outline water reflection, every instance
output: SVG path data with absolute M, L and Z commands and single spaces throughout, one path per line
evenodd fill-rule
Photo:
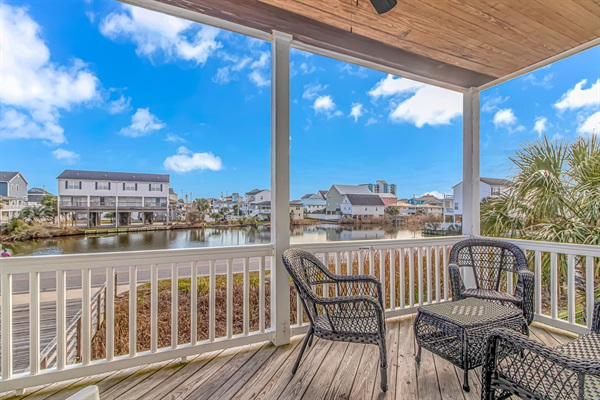
M 41 239 L 6 245 L 14 256 L 35 255 L 69 254 L 160 249 L 231 246 L 269 243 L 271 238 L 269 226 L 260 226 L 259 227 L 190 229 L 163 231 L 151 231 L 139 233 L 125 233 L 105 235 L 71 236 L 47 239 Z M 400 229 L 392 226 L 358 225 L 319 224 L 315 225 L 295 226 L 291 228 L 291 243 L 321 242 L 332 241 L 413 238 L 421 237 L 420 232 Z

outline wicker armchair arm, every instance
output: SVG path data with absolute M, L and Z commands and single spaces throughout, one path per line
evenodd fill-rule
M 462 292 L 466 289 L 460 272 L 460 267 L 456 264 L 449 264 L 448 269 L 450 277 L 451 288 L 452 294 L 452 300 L 454 301 L 461 300 L 462 296 Z
M 595 301 L 594 305 L 594 309 L 592 322 L 591 329 L 592 331 L 597 333 L 600 334 L 600 299 L 599 299 Z
M 502 358 L 509 356 L 519 357 L 520 360 L 529 360 L 530 364 L 535 359 L 543 359 L 563 368 L 575 372 L 583 374 L 588 374 L 600 376 L 600 360 L 596 359 L 594 360 L 582 358 L 578 358 L 567 355 L 554 348 L 549 347 L 533 340 L 526 336 L 507 328 L 496 328 L 491 331 L 487 339 L 487 346 L 485 358 L 486 368 L 494 368 L 494 365 L 490 365 L 491 360 L 498 358 L 494 364 L 500 363 Z M 522 352 L 530 353 L 522 357 Z
M 335 282 L 338 288 L 338 292 L 340 296 L 370 296 L 379 300 L 382 307 L 383 307 L 383 295 L 381 282 L 373 276 L 369 275 L 346 276 L 334 275 Z
M 534 273 L 528 270 L 522 270 L 517 272 L 518 274 L 518 279 L 514 294 L 517 299 L 521 301 L 523 313 L 528 325 L 533 321 L 534 315 L 534 295 L 535 277 Z

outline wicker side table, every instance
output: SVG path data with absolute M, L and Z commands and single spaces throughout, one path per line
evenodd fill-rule
M 482 365 L 487 336 L 492 329 L 500 327 L 511 329 L 529 335 L 527 323 L 521 310 L 514 307 L 506 306 L 493 302 L 472 298 L 468 298 L 463 300 L 420 307 L 414 324 L 414 330 L 418 345 L 416 361 L 420 362 L 422 347 L 438 355 L 464 370 L 464 380 L 463 389 L 468 392 L 470 390 L 468 380 L 468 370 L 475 368 Z

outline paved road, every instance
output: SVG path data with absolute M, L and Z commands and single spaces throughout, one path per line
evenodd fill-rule
M 28 274 L 18 274 L 13 276 L 13 294 L 29 293 L 29 278 Z M 40 280 L 41 292 L 56 291 L 56 274 L 52 272 L 41 273 Z M 81 271 L 67 271 L 66 278 L 67 290 L 81 289 Z M 106 269 L 92 269 L 92 287 L 98 287 L 102 285 L 106 282 Z M 150 282 L 151 278 L 150 265 L 139 265 L 137 272 L 137 283 L 143 283 Z M 129 267 L 116 267 L 117 279 L 117 285 L 129 284 Z M 171 264 L 158 264 L 158 280 L 171 279 Z M 189 265 L 181 264 L 178 271 L 179 278 L 191 277 L 191 262 Z M 198 262 L 198 275 L 209 275 L 209 262 Z M 243 259 L 234 259 L 232 263 L 232 268 L 234 273 L 238 273 L 243 272 Z M 226 274 L 226 260 L 218 260 L 215 265 L 217 274 Z M 258 271 L 259 264 L 257 259 L 250 259 L 250 264 L 249 266 L 251 271 Z M 265 265 L 266 269 L 270 269 L 270 260 L 267 259 Z

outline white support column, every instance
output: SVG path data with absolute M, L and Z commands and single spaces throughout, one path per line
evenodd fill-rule
M 282 254 L 290 245 L 289 209 L 290 191 L 290 101 L 290 76 L 289 72 L 291 35 L 274 31 L 271 49 L 272 53 L 271 78 L 271 188 L 272 192 L 271 227 L 271 240 L 274 247 L 274 259 L 271 265 L 272 282 L 271 287 L 271 322 L 274 333 L 272 341 L 274 345 L 279 346 L 290 342 L 290 285 L 289 277 L 282 263 Z
M 480 92 L 474 88 L 470 88 L 463 96 L 463 210 L 462 230 L 464 235 L 471 235 L 475 236 L 480 235 Z M 474 276 L 468 274 L 464 278 L 465 284 L 468 288 L 474 286 Z

